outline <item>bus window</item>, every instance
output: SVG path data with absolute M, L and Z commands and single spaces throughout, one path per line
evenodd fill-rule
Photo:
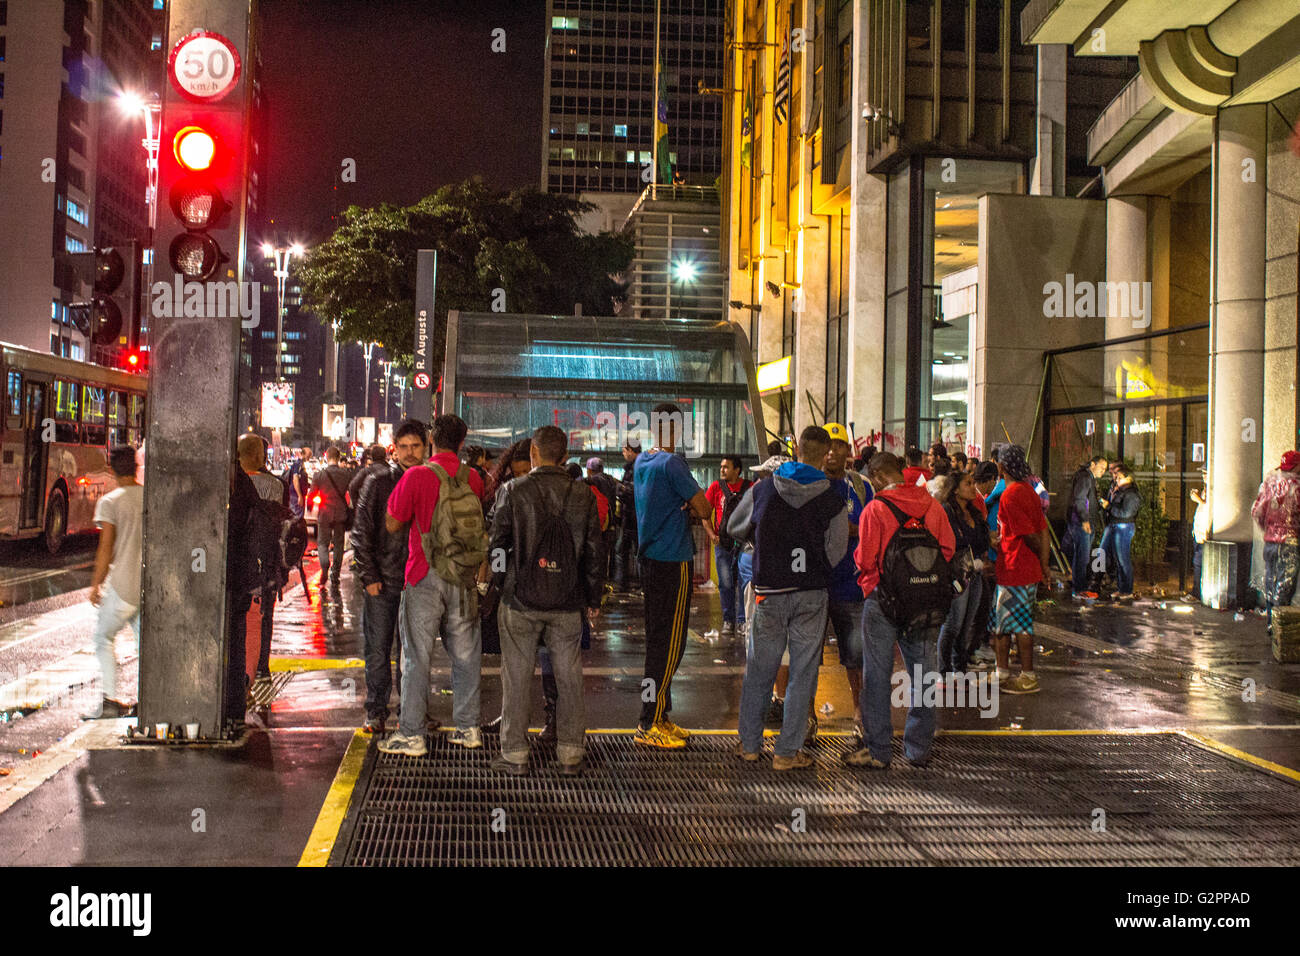
M 83 389 L 83 426 L 82 439 L 85 444 L 104 445 L 106 440 L 106 390 L 101 387 L 86 385 Z
M 55 405 L 55 441 L 65 443 L 79 443 L 79 412 L 80 384 L 58 379 L 55 383 L 56 400 Z
M 126 395 L 118 391 L 109 391 L 107 420 L 108 428 L 108 445 L 113 446 L 127 443 L 127 408 Z
M 9 370 L 7 377 L 7 398 L 8 414 L 14 416 L 21 416 L 22 380 L 22 375 L 20 371 Z
M 143 437 L 145 404 L 145 396 L 137 394 L 128 394 L 129 412 L 128 419 L 128 443 L 138 448 Z

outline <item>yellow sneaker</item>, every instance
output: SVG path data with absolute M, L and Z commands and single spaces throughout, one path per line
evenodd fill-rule
M 658 727 L 672 736 L 684 741 L 690 738 L 690 733 L 677 725 L 665 717 L 664 719 L 659 722 Z
M 686 741 L 669 733 L 660 722 L 648 729 L 638 728 L 634 736 L 635 743 L 660 749 L 683 749 L 686 745 Z

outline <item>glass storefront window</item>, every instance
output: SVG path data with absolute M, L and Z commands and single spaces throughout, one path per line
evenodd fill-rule
M 921 447 L 940 440 L 952 451 L 965 450 L 969 412 L 971 331 L 975 300 L 974 275 L 960 285 L 974 294 L 942 296 L 944 285 L 978 267 L 978 209 L 980 197 L 988 193 L 1019 193 L 1023 191 L 1023 165 L 1016 163 L 933 157 L 925 161 L 925 189 L 921 215 L 923 268 L 922 307 L 919 349 L 922 354 L 918 436 Z M 953 314 L 946 314 L 945 303 L 953 307 Z M 944 44 L 948 45 L 948 31 L 945 27 Z

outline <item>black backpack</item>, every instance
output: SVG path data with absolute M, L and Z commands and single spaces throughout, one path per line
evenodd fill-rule
M 909 516 L 890 501 L 881 496 L 880 501 L 889 508 L 899 523 L 882 556 L 880 580 L 874 593 L 885 615 L 902 629 L 909 630 L 916 628 L 939 628 L 947 617 L 952 601 L 962 588 L 949 561 L 944 558 L 940 544 L 921 519 Z
M 255 593 L 270 589 L 279 592 L 287 582 L 290 570 L 299 565 L 307 549 L 308 533 L 305 518 L 295 516 L 282 502 L 259 498 L 250 513 L 248 542 L 254 576 L 251 588 Z
M 579 581 L 577 556 L 575 552 L 572 533 L 565 517 L 569 495 L 580 482 L 572 482 L 565 494 L 558 511 L 545 513 L 538 524 L 538 533 L 530 554 L 520 561 L 515 583 L 514 595 L 523 605 L 538 610 L 560 610 L 571 600 Z
M 720 546 L 734 554 L 738 552 L 743 547 L 743 543 L 731 537 L 726 530 L 730 517 L 748 489 L 753 483 L 747 479 L 743 479 L 740 491 L 733 493 L 725 482 L 720 483 L 725 497 L 718 528 L 719 542 Z

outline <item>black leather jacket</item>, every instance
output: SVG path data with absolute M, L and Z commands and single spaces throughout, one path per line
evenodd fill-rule
M 603 594 L 606 564 L 604 546 L 595 498 L 585 483 L 573 481 L 560 466 L 539 466 L 527 475 L 514 479 L 500 490 L 495 502 L 489 547 L 489 562 L 498 547 L 508 555 L 501 598 L 516 610 L 527 610 L 513 598 L 518 555 L 530 553 L 539 531 L 539 518 L 544 513 L 557 511 L 570 488 L 565 516 L 573 536 L 574 549 L 579 559 L 579 583 L 563 610 L 577 610 L 599 607 Z
M 1135 521 L 1137 515 L 1141 508 L 1141 495 L 1135 484 L 1131 483 L 1121 488 L 1112 490 L 1110 498 L 1110 505 L 1108 516 L 1110 523 L 1130 523 Z
M 385 521 L 387 501 L 405 469 L 395 463 L 382 470 L 377 467 L 362 483 L 356 506 L 351 536 L 355 570 L 363 586 L 381 582 L 384 592 L 391 594 L 399 593 L 403 589 L 408 550 L 408 530 L 406 526 L 391 534 L 387 531 Z

